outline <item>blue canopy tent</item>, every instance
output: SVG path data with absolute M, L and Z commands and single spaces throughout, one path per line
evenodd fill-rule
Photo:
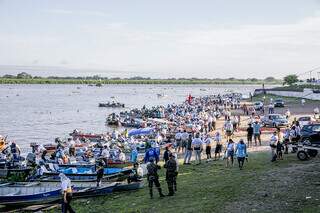
M 129 137 L 139 135 L 148 135 L 153 133 L 154 129 L 155 128 L 146 127 L 148 128 L 145 128 L 133 129 L 128 132 Z

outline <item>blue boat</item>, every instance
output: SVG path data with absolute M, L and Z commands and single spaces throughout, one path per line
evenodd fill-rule
M 30 183 L 9 183 L 0 185 L 0 205 L 13 206 L 13 205 L 18 206 L 38 205 L 40 204 L 55 203 L 61 200 L 62 196 L 61 188 L 60 183 L 56 182 L 40 183 L 42 182 L 32 182 Z M 72 188 L 73 192 L 73 198 L 83 198 L 99 196 L 106 195 L 112 193 L 117 186 L 122 184 L 118 183 L 103 183 L 100 187 L 96 187 L 96 183 L 91 183 L 85 182 L 81 183 L 73 184 Z
M 97 175 L 93 168 L 87 167 L 77 167 L 75 168 L 60 168 L 56 171 L 50 172 L 44 172 L 42 177 L 40 178 L 43 179 L 56 180 L 60 180 L 59 175 L 60 173 L 64 173 L 66 176 L 72 180 L 81 180 L 79 181 L 88 180 L 96 180 Z M 132 169 L 118 168 L 105 168 L 104 171 L 104 175 L 103 179 L 106 180 L 116 180 L 118 181 L 124 179 L 134 172 L 133 171 Z
M 61 187 L 55 187 L 33 186 L 28 187 L 24 186 L 3 186 L 5 187 L 0 187 L 0 205 L 29 205 L 42 204 L 54 202 L 58 201 L 61 197 Z

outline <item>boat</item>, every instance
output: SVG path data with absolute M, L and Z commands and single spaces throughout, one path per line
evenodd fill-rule
M 111 114 L 107 117 L 106 122 L 108 125 L 113 125 L 118 126 L 120 125 L 120 121 L 119 118 L 114 114 L 116 113 L 113 113 Z
M 62 168 L 57 171 L 52 171 L 44 172 L 42 176 L 39 180 L 49 181 L 56 180 L 60 180 L 59 175 L 60 173 L 64 173 L 66 176 L 72 180 L 80 180 L 78 181 L 86 180 L 90 181 L 92 180 L 96 180 L 97 176 L 96 171 L 92 168 L 81 167 L 77 168 Z M 103 179 L 106 180 L 113 181 L 117 181 L 125 179 L 131 174 L 134 173 L 132 169 L 110 168 L 105 168 L 104 171 L 104 175 Z
M 128 183 L 124 182 L 120 183 L 118 183 L 114 189 L 114 191 L 128 191 L 135 190 L 143 188 L 144 184 L 145 183 L 141 180 L 139 181 Z
M 21 181 L 25 181 L 27 178 L 31 173 L 31 169 L 29 168 L 4 168 L 0 169 L 0 179 L 3 180 Z
M 110 102 L 106 103 L 99 103 L 98 107 L 99 105 L 99 107 L 103 107 L 118 108 L 124 108 L 125 106 L 125 104 L 112 102 L 113 103 L 108 103 Z
M 25 205 L 30 205 L 43 204 L 48 203 L 55 202 L 61 199 L 61 187 L 54 186 L 52 187 L 48 187 L 33 185 L 29 186 L 4 186 L 0 187 L 0 205 L 9 205 L 13 206 L 20 205 L 20 206 Z
M 60 181 L 58 182 L 42 182 L 20 183 L 12 183 L 0 184 L 0 205 L 5 205 L 10 206 L 17 205 L 19 206 L 34 205 L 58 202 L 62 196 L 61 189 L 61 185 Z M 108 183 L 104 182 L 98 187 L 96 186 L 96 182 L 82 182 L 72 183 L 73 198 L 84 198 L 105 195 L 112 193 L 119 184 L 120 190 L 124 188 L 131 190 L 139 187 L 133 184 L 126 186 L 126 184 L 116 183 Z

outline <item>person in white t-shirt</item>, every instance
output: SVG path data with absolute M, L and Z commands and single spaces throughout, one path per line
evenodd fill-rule
M 198 133 L 197 133 L 195 138 L 192 141 L 192 145 L 193 149 L 195 152 L 195 160 L 198 161 L 198 164 L 201 164 L 201 154 L 202 150 L 203 142 L 200 138 L 200 134 Z

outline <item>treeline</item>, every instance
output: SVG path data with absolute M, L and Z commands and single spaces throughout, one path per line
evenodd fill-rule
M 261 83 L 270 84 L 282 84 L 282 81 L 271 77 L 264 79 L 249 78 L 247 79 L 238 79 L 234 78 L 222 79 L 217 78 L 213 79 L 205 78 L 202 79 L 198 78 L 178 78 L 158 79 L 146 78 L 138 76 L 129 78 L 120 78 L 118 77 L 114 78 L 102 77 L 98 75 L 83 77 L 64 77 L 52 76 L 46 77 L 36 76 L 32 76 L 27 73 L 23 72 L 16 75 L 5 75 L 0 78 L 0 84 L 263 84 Z

